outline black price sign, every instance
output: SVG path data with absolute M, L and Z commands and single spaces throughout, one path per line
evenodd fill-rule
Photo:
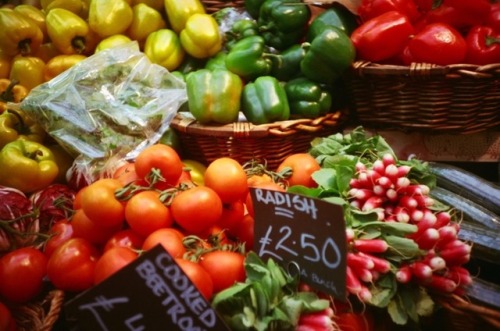
M 342 207 L 325 201 L 296 194 L 260 189 L 251 189 L 252 196 L 255 213 L 254 245 L 256 253 L 263 258 L 272 258 L 291 272 L 299 272 L 302 280 L 317 289 L 341 299 L 346 299 L 346 248 L 345 225 Z M 298 270 L 293 270 L 294 265 Z
M 230 330 L 218 316 L 209 303 L 201 294 L 174 260 L 160 244 L 153 249 L 145 253 L 135 261 L 98 285 L 79 295 L 68 302 L 66 306 L 68 320 L 76 320 L 80 330 L 139 331 L 162 330 L 188 330 L 192 331 L 215 330 Z

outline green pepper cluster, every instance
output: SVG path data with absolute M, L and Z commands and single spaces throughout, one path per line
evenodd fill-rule
M 355 49 L 350 38 L 351 33 L 357 25 L 355 15 L 338 3 L 323 11 L 312 20 L 311 7 L 300 0 L 245 0 L 245 10 L 249 15 L 232 22 L 230 28 L 225 33 L 224 47 L 219 53 L 205 61 L 201 67 L 183 71 L 181 75 L 187 83 L 188 97 L 188 109 L 200 123 L 228 124 L 237 120 L 240 110 L 245 115 L 246 119 L 254 124 L 264 124 L 296 118 L 316 118 L 336 109 L 344 107 L 342 102 L 341 77 L 355 60 Z

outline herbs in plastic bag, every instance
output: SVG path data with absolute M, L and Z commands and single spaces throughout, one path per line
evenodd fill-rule
M 88 164 L 90 160 L 103 163 L 110 159 L 133 159 L 142 149 L 158 141 L 168 128 L 171 121 L 180 107 L 187 99 L 185 84 L 159 65 L 151 63 L 145 54 L 139 51 L 137 41 L 102 51 L 80 62 L 50 81 L 34 88 L 20 105 L 25 112 L 43 126 L 46 131 L 73 156 L 87 159 L 84 163 Z

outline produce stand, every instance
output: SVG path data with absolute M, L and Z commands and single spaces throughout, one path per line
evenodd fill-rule
M 157 330 L 204 330 L 387 331 L 436 329 L 451 331 L 500 330 L 500 284 L 497 278 L 500 254 L 500 3 L 494 0 L 448 1 L 431 6 L 423 0 L 247 0 L 243 1 L 141 0 L 0 1 L 0 331 Z

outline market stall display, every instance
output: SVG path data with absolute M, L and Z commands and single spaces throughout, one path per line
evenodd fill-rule
M 474 264 L 498 265 L 499 186 L 459 168 L 419 158 L 419 150 L 407 147 L 403 154 L 372 129 L 466 135 L 499 130 L 499 88 L 498 2 L 446 1 L 435 6 L 420 0 L 303 1 L 293 0 L 201 1 L 197 0 L 41 1 L 26 3 L 7 1 L 0 9 L 0 330 L 66 330 L 137 324 L 155 328 L 154 317 L 139 313 L 162 298 L 159 308 L 178 302 L 158 319 L 170 328 L 193 329 L 200 325 L 237 330 L 394 330 L 434 326 L 452 331 L 480 328 L 489 331 L 500 327 L 498 284 L 486 278 L 489 270 L 476 272 Z M 120 292 L 115 302 L 132 298 L 128 318 L 114 316 L 112 309 L 100 316 L 92 306 Z M 305 218 L 307 226 L 292 223 Z

